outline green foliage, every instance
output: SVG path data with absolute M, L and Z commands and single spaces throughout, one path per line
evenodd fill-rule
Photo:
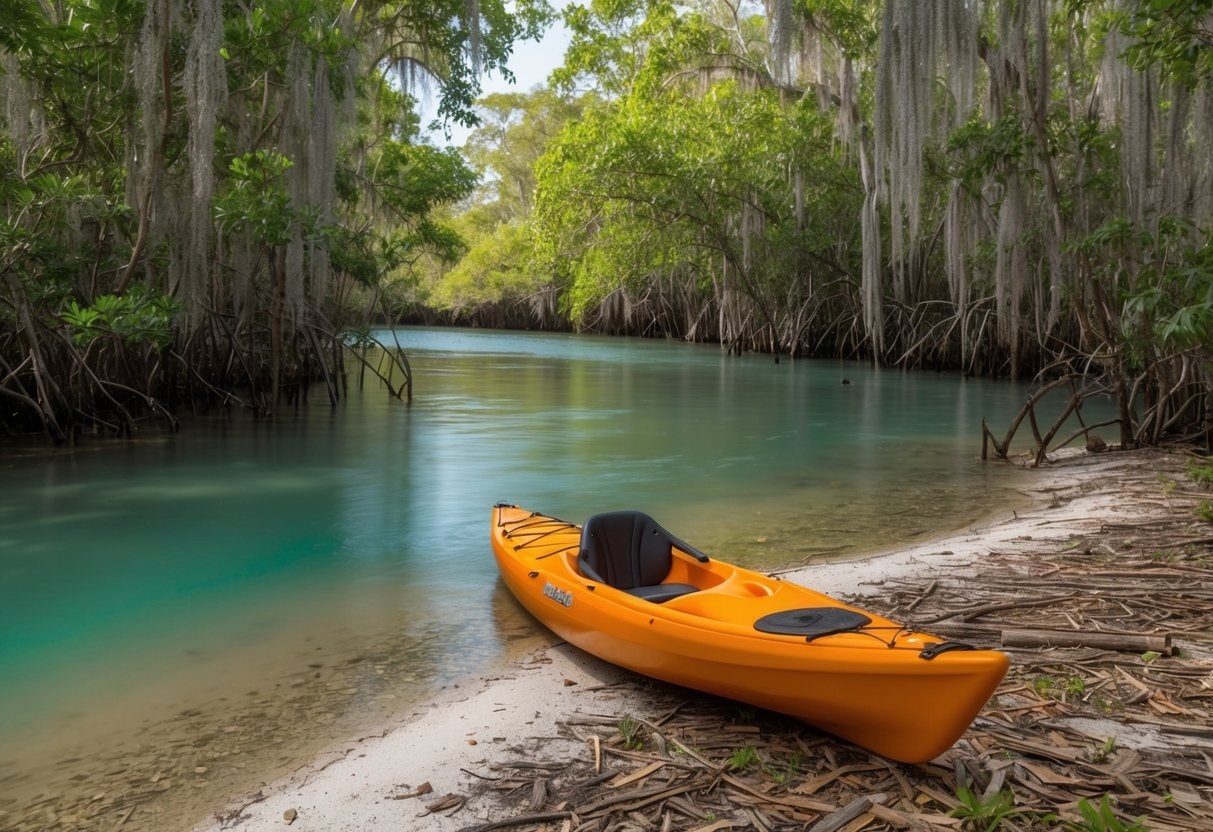
M 410 306 L 422 263 L 437 261 L 444 264 L 454 263 L 467 252 L 468 246 L 463 236 L 443 216 L 443 207 L 467 198 L 478 179 L 456 151 L 383 139 L 371 157 L 370 174 L 364 180 L 384 221 L 379 233 L 355 235 L 358 239 L 348 239 L 340 264 L 354 269 L 349 273 L 366 288 L 380 282 L 394 304 Z M 359 257 L 353 261 L 348 255 L 357 252 Z
M 461 316 L 525 301 L 547 288 L 551 279 L 534 262 L 529 218 L 535 190 L 534 162 L 566 124 L 578 117 L 587 98 L 575 100 L 546 88 L 528 93 L 496 93 L 478 101 L 477 112 L 483 123 L 470 135 L 463 153 L 481 176 L 480 184 L 463 204 L 467 209 L 452 222 L 453 229 L 466 241 L 462 257 L 453 268 L 424 282 L 426 305 Z
M 401 219 L 413 220 L 425 216 L 437 206 L 459 201 L 469 195 L 476 183 L 476 174 L 467 167 L 457 151 L 450 148 L 440 150 L 427 145 L 410 145 L 394 141 L 386 141 L 373 164 L 374 174 L 373 181 L 376 194 Z
M 970 188 L 979 188 L 982 181 L 987 175 L 993 175 L 1001 182 L 1007 170 L 1017 168 L 1029 152 L 1032 143 L 1021 120 L 1015 115 L 1008 115 L 994 122 L 989 122 L 975 118 L 953 132 L 949 138 L 947 149 L 950 161 L 954 167 L 953 174 Z
M 1112 736 L 1105 739 L 1103 743 L 1090 754 L 1090 760 L 1096 764 L 1103 764 L 1111 760 L 1117 749 L 1116 737 Z
M 229 166 L 230 178 L 226 190 L 215 201 L 215 215 L 221 227 L 230 233 L 236 231 L 248 234 L 260 243 L 269 246 L 284 245 L 289 239 L 292 227 L 300 217 L 291 202 L 284 178 L 285 172 L 294 164 L 280 153 L 270 150 L 259 150 L 232 158 Z
M 427 302 L 438 308 L 459 312 L 468 311 L 482 305 L 518 302 L 540 290 L 546 282 L 541 272 L 532 268 L 530 256 L 533 244 L 525 226 L 503 225 L 490 234 L 479 239 L 453 269 L 446 273 L 431 291 Z
M 342 336 L 343 342 L 351 348 L 360 351 L 369 349 L 378 345 L 378 341 L 374 336 L 369 326 L 363 325 L 347 329 Z
M 1123 56 L 1139 69 L 1157 67 L 1170 77 L 1185 85 L 1194 85 L 1213 76 L 1213 32 L 1207 24 L 1213 9 L 1213 0 L 1146 0 L 1124 6 L 1115 13 L 1113 18 L 1123 33 L 1133 40 Z
M 438 124 L 452 122 L 467 126 L 476 126 L 478 118 L 472 108 L 480 89 L 480 74 L 491 72 L 509 80 L 513 78 L 508 63 L 515 41 L 537 39 L 554 15 L 546 0 L 480 0 L 474 7 L 461 0 L 435 0 L 429 3 L 404 5 L 375 0 L 364 7 L 363 15 L 386 48 L 375 60 L 386 62 L 405 78 L 417 70 L 431 74 L 441 82 L 438 111 Z M 479 12 L 479 20 L 470 20 L 468 11 L 473 8 Z
M 1208 487 L 1213 485 L 1213 463 L 1206 462 L 1202 463 L 1194 459 L 1190 459 L 1187 464 L 1186 472 L 1188 477 L 1197 485 Z
M 1120 311 L 1115 318 L 1117 329 L 1107 334 L 1112 345 L 1122 350 L 1128 365 L 1135 369 L 1147 367 L 1158 354 L 1197 348 L 1207 351 L 1213 344 L 1213 231 L 1200 231 L 1186 217 L 1159 216 L 1152 230 L 1143 230 L 1123 215 L 1109 215 L 1095 230 L 1072 246 L 1100 276 L 1100 289 L 1113 294 Z
M 877 24 L 881 9 L 881 3 L 871 0 L 794 0 L 793 5 L 796 11 L 830 33 L 845 54 L 853 58 L 859 58 L 869 53 L 877 45 L 878 31 Z
M 1196 346 L 1213 347 L 1213 237 L 1199 235 L 1186 219 L 1174 217 L 1162 217 L 1155 234 L 1139 234 L 1137 241 L 1143 252 L 1142 282 L 1127 297 L 1124 308 L 1125 324 L 1143 331 L 1144 337 L 1161 345 L 1182 349 Z
M 642 723 L 641 723 L 629 715 L 624 715 L 618 724 L 618 732 L 622 739 L 625 750 L 641 750 L 644 746 L 644 740 L 641 735 Z
M 1139 821 L 1124 821 L 1118 817 L 1108 795 L 1104 794 L 1097 807 L 1085 798 L 1080 799 L 1077 808 L 1082 818 L 1081 822 L 1067 822 L 1066 828 L 1075 832 L 1147 832 L 1147 827 Z
M 112 128 L 116 121 L 128 115 L 132 101 L 123 77 L 126 70 L 125 39 L 139 30 L 145 5 L 139 0 L 77 0 L 55 4 L 5 3 L 0 11 L 0 48 L 16 56 L 21 75 L 50 92 L 54 106 L 45 110 L 46 128 L 40 138 L 45 144 L 41 165 L 71 158 L 88 149 L 96 168 L 122 157 L 124 134 Z
M 578 120 L 585 109 L 598 103 L 597 97 L 589 94 L 575 97 L 560 94 L 551 89 L 542 89 L 527 93 L 496 93 L 480 100 L 476 109 L 483 122 L 469 137 L 463 152 L 484 178 L 476 199 L 478 223 L 519 223 L 530 215 L 535 187 L 535 163 L 550 143 L 568 123 Z
M 763 770 L 777 783 L 785 786 L 801 774 L 802 754 L 798 751 L 791 754 L 781 767 L 766 765 Z
M 1050 676 L 1042 675 L 1032 680 L 1030 684 L 1032 688 L 1037 695 L 1049 697 L 1053 696 L 1059 689 L 1057 680 Z
M 1213 502 L 1206 500 L 1202 500 L 1193 510 L 1193 515 L 1198 519 L 1206 523 L 1213 523 Z
M 0 219 L 0 273 L 11 272 L 21 281 L 25 297 L 41 317 L 50 318 L 76 290 L 80 275 L 96 264 L 96 268 L 114 267 L 114 253 L 108 246 L 94 251 L 81 244 L 74 230 L 78 224 L 89 223 L 101 230 L 121 224 L 125 215 L 124 207 L 110 199 L 86 175 L 45 172 L 25 177 L 15 175 L 0 183 L 0 209 L 5 213 Z M 8 309 L 16 308 L 17 299 L 6 298 Z
M 771 319 L 797 281 L 826 282 L 858 271 L 858 214 L 862 197 L 856 173 L 839 154 L 830 118 L 818 110 L 812 96 L 786 97 L 774 86 L 768 72 L 766 46 L 743 19 L 727 17 L 712 6 L 681 12 L 669 2 L 598 2 L 568 10 L 565 21 L 573 36 L 564 68 L 553 75 L 560 89 L 590 82 L 605 94 L 603 103 L 591 107 L 556 139 L 536 165 L 537 195 L 534 217 L 537 262 L 567 288 L 565 298 L 572 315 L 579 320 L 620 286 L 636 290 L 670 276 L 705 288 L 721 281 L 733 283 Z M 859 30 L 875 6 L 852 6 L 849 19 L 841 3 L 816 3 L 803 11 Z
M 228 71 L 251 78 L 266 74 L 281 76 L 285 70 L 285 62 L 292 47 L 299 46 L 331 63 L 335 71 L 353 43 L 348 33 L 330 23 L 338 16 L 338 6 L 331 0 L 260 0 L 245 14 L 228 16 L 224 28 L 224 44 L 219 52 L 228 64 Z
M 709 278 L 722 258 L 742 276 L 747 294 L 776 293 L 816 251 L 827 264 L 856 243 L 854 222 L 842 220 L 858 209 L 858 183 L 839 168 L 828 143 L 829 125 L 808 101 L 787 109 L 774 93 L 748 92 L 731 82 L 721 82 L 700 97 L 677 92 L 636 95 L 592 111 L 562 134 L 536 166 L 539 185 L 535 216 L 538 260 L 557 276 L 569 279 L 572 312 L 579 317 L 619 286 L 640 286 L 651 276 L 679 270 Z M 786 175 L 790 167 L 815 184 L 807 199 L 803 223 L 795 218 L 793 186 Z
M 545 1 L 450 0 L 407 6 L 376 0 L 351 5 L 340 0 L 270 0 L 244 5 L 214 2 L 172 4 L 139 0 L 62 0 L 56 3 L 11 2 L 0 7 L 0 315 L 0 363 L 20 368 L 29 343 L 50 344 L 36 370 L 56 383 L 45 385 L 28 368 L 6 375 L 1 393 L 16 392 L 27 410 L 2 418 L 33 419 L 19 430 L 55 422 L 57 410 L 74 404 L 65 421 L 88 419 L 89 401 L 118 407 L 114 390 L 133 387 L 161 398 L 200 400 L 233 383 L 254 386 L 293 349 L 303 365 L 318 367 L 327 351 L 295 328 L 304 319 L 341 331 L 349 304 L 377 302 L 387 281 L 405 279 L 422 257 L 454 259 L 466 249 L 462 238 L 437 214 L 470 194 L 477 176 L 455 153 L 420 144 L 416 100 L 399 82 L 426 77 L 439 80 L 441 118 L 471 124 L 482 70 L 503 75 L 515 40 L 537 37 L 552 13 Z M 229 353 L 243 380 L 203 359 L 186 371 L 149 378 L 120 351 L 135 346 L 163 346 L 179 334 L 182 359 Z M 113 354 L 92 376 L 80 374 L 72 349 Z M 53 401 L 32 401 L 26 390 L 60 390 Z M 251 325 L 209 327 L 211 314 Z M 159 384 L 195 385 L 195 391 L 163 391 Z M 181 310 L 166 296 L 171 290 L 189 307 Z
M 563 12 L 563 22 L 571 37 L 563 65 L 554 72 L 552 77 L 556 88 L 568 93 L 591 78 L 602 91 L 612 95 L 622 94 L 628 90 L 643 58 L 637 53 L 637 45 L 631 36 L 645 20 L 646 5 L 656 6 L 652 15 L 667 22 L 672 20 L 673 5 L 662 0 L 650 4 L 642 0 L 595 0 L 587 5 L 570 4 Z
M 962 819 L 968 828 L 991 832 L 999 827 L 1002 821 L 1023 814 L 1017 807 L 1014 794 L 1009 788 L 983 798 L 964 785 L 957 787 L 956 796 L 960 805 L 952 811 L 951 816 Z
M 172 318 L 180 312 L 180 304 L 170 297 L 137 288 L 128 294 L 120 296 L 110 294 L 98 296 L 90 306 L 81 307 L 74 299 L 61 314 L 61 318 L 72 330 L 72 340 L 79 345 L 84 346 L 106 336 L 113 336 L 129 346 L 147 344 L 162 349 L 170 344 L 174 335 Z
M 865 272 L 861 248 L 859 156 L 872 161 L 873 66 L 880 62 L 882 11 L 904 7 L 869 0 L 790 0 L 769 4 L 767 15 L 791 13 L 789 37 L 773 52 L 759 7 L 646 0 L 592 0 L 562 12 L 572 43 L 551 90 L 476 98 L 483 71 L 509 78 L 507 61 L 517 40 L 536 37 L 553 13 L 545 0 L 443 0 L 417 5 L 306 0 L 174 5 L 170 21 L 149 25 L 162 5 L 133 0 L 65 0 L 56 4 L 11 3 L 0 9 L 0 42 L 6 83 L 31 100 L 36 122 L 4 124 L 0 136 L 0 272 L 14 278 L 0 304 L 6 322 L 26 302 L 38 322 L 67 322 L 78 344 L 141 338 L 134 306 L 103 318 L 106 297 L 148 299 L 177 286 L 191 305 L 185 328 L 205 305 L 221 315 L 265 316 L 269 284 L 257 269 L 281 268 L 306 240 L 308 267 L 328 263 L 337 280 L 307 279 L 334 292 L 300 300 L 342 329 L 350 305 L 426 301 L 456 313 L 550 298 L 559 287 L 573 316 L 585 316 L 621 286 L 641 291 L 675 285 L 680 304 L 709 314 L 733 302 L 739 326 L 785 333 L 789 342 L 826 344 L 823 327 L 837 326 L 839 350 L 863 352 L 853 333 L 900 267 L 887 259 Z M 1009 26 L 1024 26 L 1023 53 L 1042 60 L 1013 84 L 978 78 L 993 104 L 954 130 L 944 147 L 923 129 L 922 228 L 943 229 L 946 196 L 957 183 L 973 206 L 963 287 L 943 279 L 944 244 L 908 243 L 919 308 L 895 308 L 876 324 L 920 328 L 896 347 L 912 359 L 933 339 L 945 365 L 957 344 L 978 357 L 1005 347 L 984 322 L 1002 252 L 993 238 L 1007 181 L 1023 182 L 1028 218 L 1014 236 L 1027 261 L 1050 264 L 994 316 L 1011 316 L 1038 363 L 1071 349 L 1116 371 L 1145 375 L 1171 356 L 1206 360 L 1213 348 L 1213 237 L 1184 213 L 1201 194 L 1167 197 L 1172 216 L 1126 192 L 1125 170 L 1177 169 L 1170 154 L 1199 159 L 1208 141 L 1198 132 L 1155 143 L 1157 158 L 1121 159 L 1138 124 L 1157 123 L 1164 110 L 1131 125 L 1088 107 L 1106 87 L 1103 43 L 1129 44 L 1124 60 L 1187 87 L 1193 102 L 1213 76 L 1207 19 L 1213 1 L 1146 0 L 1132 4 L 1072 0 L 1044 5 L 1045 26 L 1029 32 L 1022 4 L 978 4 L 980 52 L 989 61 Z M 204 7 L 223 14 L 221 43 L 203 48 L 223 58 L 213 137 L 198 140 L 192 47 Z M 410 80 L 437 79 L 440 121 L 480 126 L 468 143 L 467 160 L 423 143 Z M 781 48 L 805 46 L 804 77 L 783 78 Z M 299 135 L 324 121 L 322 103 L 342 121 L 334 134 Z M 1188 100 L 1168 86 L 1158 97 L 1179 114 Z M 206 215 L 216 222 L 206 233 L 187 222 Z M 167 270 L 185 261 L 191 286 Z M 860 70 L 843 83 L 842 55 Z M 1049 240 L 1064 246 L 1064 261 L 1053 263 Z M 880 233 L 902 218 L 877 214 Z M 1169 389 L 1148 377 L 1135 390 Z M 940 66 L 939 102 L 950 89 Z M 841 91 L 853 80 L 858 91 L 852 102 Z M 204 156 L 214 138 L 217 164 Z M 241 327 L 254 340 L 265 327 Z M 268 352 L 250 342 L 247 356 Z
M 738 771 L 743 771 L 759 765 L 762 762 L 757 750 L 752 746 L 746 746 L 736 750 L 731 754 L 726 763 L 731 770 Z
M 377 282 L 383 267 L 383 259 L 374 246 L 374 236 L 370 234 L 358 234 L 346 228 L 330 229 L 327 237 L 328 241 L 331 267 L 336 274 L 347 276 L 362 287 L 371 287 Z
M 1082 677 L 1072 676 L 1064 680 L 1060 680 L 1050 676 L 1044 675 L 1032 680 L 1031 687 L 1038 695 L 1046 697 L 1060 699 L 1064 701 L 1068 698 L 1080 698 L 1086 691 L 1085 681 Z

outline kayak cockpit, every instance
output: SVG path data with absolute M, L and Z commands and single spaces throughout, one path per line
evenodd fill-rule
M 593 515 L 585 522 L 581 533 L 577 567 L 581 575 L 645 600 L 659 604 L 699 590 L 703 587 L 694 583 L 670 580 L 675 561 L 674 548 L 686 553 L 702 564 L 709 562 L 708 556 L 679 540 L 648 515 L 638 511 L 618 511 Z
M 747 572 L 743 574 L 730 564 L 715 560 L 671 534 L 645 513 L 637 511 L 618 511 L 591 516 L 583 526 L 576 555 L 569 555 L 569 567 L 582 577 L 616 589 L 630 596 L 685 613 L 732 624 L 752 623 L 779 608 L 770 606 L 781 582 Z

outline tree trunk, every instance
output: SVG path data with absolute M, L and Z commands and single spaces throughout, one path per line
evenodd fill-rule
M 286 274 L 283 249 L 267 251 L 271 273 L 272 293 L 270 317 L 271 345 L 271 387 L 269 399 L 266 406 L 267 412 L 272 412 L 279 400 L 283 350 L 283 324 L 286 290 Z
M 24 333 L 24 338 L 36 388 L 36 404 L 40 412 L 40 417 L 53 442 L 57 444 L 68 438 L 55 415 L 56 404 L 62 400 L 62 394 L 52 378 L 46 374 L 46 364 L 37 332 L 35 328 L 24 286 L 16 275 L 9 271 L 4 274 L 14 306 L 20 332 Z

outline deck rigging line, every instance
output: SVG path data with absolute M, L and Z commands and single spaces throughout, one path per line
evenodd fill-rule
M 540 544 L 543 539 L 551 535 L 579 528 L 576 524 L 536 513 L 532 513 L 528 518 L 510 523 L 498 523 L 499 527 L 513 526 L 504 536 L 514 541 L 519 536 L 528 538 L 514 544 L 515 551 L 533 547 Z M 547 557 L 560 551 L 566 551 L 569 547 L 539 557 Z M 534 520 L 537 516 L 542 519 Z

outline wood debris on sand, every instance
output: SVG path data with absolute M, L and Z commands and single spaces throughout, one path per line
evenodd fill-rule
M 500 829 L 599 832 L 750 829 L 762 832 L 969 829 L 1147 829 L 1159 832 L 1213 828 L 1213 526 L 1195 516 L 1211 494 L 1186 477 L 1184 455 L 1153 452 L 1157 459 L 1081 485 L 1117 501 L 1121 522 L 1093 519 L 1083 532 L 1060 542 L 1046 531 L 983 557 L 981 567 L 863 586 L 852 600 L 912 626 L 1010 653 L 1013 669 L 972 727 L 952 749 L 926 765 L 899 765 L 775 715 L 638 678 L 628 707 L 616 713 L 571 713 L 562 723 L 562 733 L 584 744 L 585 753 L 570 763 L 502 762 L 473 773 L 485 823 L 469 823 L 464 832 Z

